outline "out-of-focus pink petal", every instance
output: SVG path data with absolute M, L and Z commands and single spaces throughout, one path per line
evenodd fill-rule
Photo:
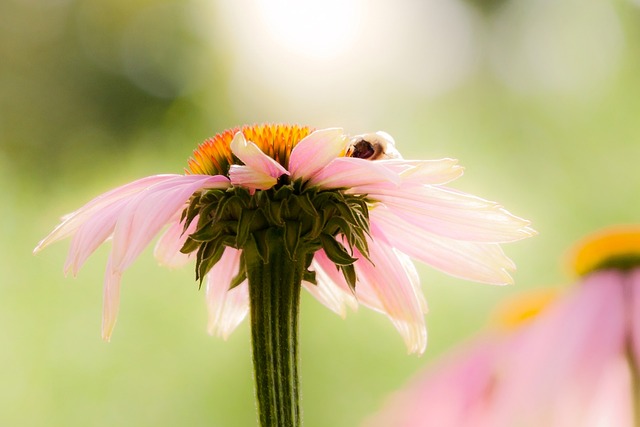
M 465 242 L 439 236 L 417 227 L 398 217 L 384 206 L 376 206 L 370 213 L 371 223 L 376 225 L 374 239 L 384 238 L 388 240 L 389 244 L 406 254 L 452 276 L 485 283 L 496 284 L 512 284 L 512 279 L 508 272 L 516 267 L 513 263 L 503 252 L 498 244 L 488 243 Z
M 362 427 L 485 427 L 483 423 L 486 404 L 494 384 L 496 356 L 502 348 L 496 337 L 484 337 L 443 358 L 441 362 L 436 364 L 412 380 L 410 384 L 392 395 L 381 411 L 370 418 Z
M 620 356 L 606 366 L 606 370 L 601 377 L 601 381 L 593 390 L 596 395 L 589 405 L 580 402 L 572 408 L 573 414 L 567 413 L 564 418 L 564 423 L 557 427 L 570 427 L 574 425 L 570 418 L 575 419 L 574 413 L 584 413 L 583 426 L 588 427 L 607 427 L 611 426 L 622 427 L 634 427 L 633 419 L 634 407 L 636 403 L 633 399 L 631 375 L 628 362 L 624 357 Z
M 382 160 L 377 162 L 384 167 L 395 172 L 402 178 L 403 184 L 434 185 L 444 184 L 456 179 L 462 175 L 464 170 L 458 163 L 456 159 L 445 158 L 436 160 L 406 160 L 402 159 Z
M 565 427 L 559 423 L 567 406 L 579 401 L 585 409 L 596 399 L 598 386 L 606 374 L 608 367 L 624 352 L 625 328 L 625 314 L 621 274 L 616 271 L 601 271 L 588 276 L 582 284 L 564 299 L 548 309 L 528 330 L 522 344 L 501 362 L 502 386 L 495 389 L 494 400 L 495 404 L 494 419 L 490 425 L 497 427 L 509 427 L 518 424 L 519 420 L 531 420 L 530 426 Z M 571 425 L 586 425 L 581 419 L 583 412 L 574 412 L 574 418 Z M 561 396 L 570 396 L 564 402 Z
M 260 149 L 255 143 L 246 140 L 242 132 L 237 132 L 229 145 L 234 155 L 240 159 L 246 166 L 258 172 L 272 177 L 276 179 L 282 175 L 288 175 L 289 173 L 285 168 L 272 158 L 265 154 Z
M 121 200 L 125 200 L 133 195 L 151 186 L 164 181 L 170 180 L 180 175 L 170 174 L 166 175 L 155 175 L 143 178 L 113 189 L 93 199 L 78 210 L 64 216 L 61 223 L 35 247 L 34 254 L 50 244 L 70 236 L 80 227 L 90 222 L 95 215 L 99 215 L 105 211 L 117 211 L 122 208 Z
M 342 157 L 333 160 L 325 167 L 312 177 L 310 179 L 310 184 L 326 188 L 350 188 L 367 185 L 372 186 L 380 184 L 398 185 L 401 181 L 400 176 L 395 172 L 385 167 L 378 162 L 358 158 Z
M 193 175 L 184 175 L 154 185 L 132 198 L 124 208 L 116 223 L 113 237 L 112 260 L 114 270 L 122 272 L 139 255 L 165 224 L 180 210 L 184 208 L 185 204 L 194 192 L 203 188 L 226 188 L 229 184 L 228 178 L 221 176 Z
M 629 273 L 627 288 L 630 295 L 627 312 L 629 317 L 629 322 L 628 326 L 634 358 L 636 363 L 635 369 L 640 372 L 640 268 L 636 268 Z
M 120 297 L 121 273 L 112 269 L 111 256 L 107 262 L 107 266 L 103 290 L 103 304 L 102 327 L 102 339 L 109 342 L 116 323 L 119 309 Z
M 320 262 L 314 260 L 312 263 L 312 268 L 316 273 L 316 280 L 317 284 L 313 284 L 308 282 L 303 282 L 303 287 L 319 301 L 327 307 L 343 318 L 345 318 L 347 313 L 347 305 L 353 309 L 357 309 L 357 302 L 351 292 L 343 288 L 332 279 L 331 275 L 326 272 Z M 338 271 L 332 263 L 329 268 Z M 346 287 L 346 284 L 341 285 Z
M 369 241 L 369 254 L 371 262 L 366 259 L 355 251 L 355 256 L 359 258 L 355 265 L 358 281 L 356 287 L 356 296 L 359 302 L 373 309 L 386 314 L 403 337 L 409 353 L 423 353 L 426 347 L 427 335 L 424 314 L 426 307 L 426 303 L 419 285 L 415 271 L 409 271 L 406 261 L 402 256 L 391 247 L 382 242 L 376 241 Z
M 257 190 L 266 190 L 273 187 L 277 183 L 278 179 L 277 178 L 247 166 L 231 165 L 229 172 L 229 176 L 232 184 L 242 186 L 250 189 L 254 191 Z
M 229 287 L 232 279 L 238 274 L 239 270 L 241 251 L 227 246 L 220 261 L 213 266 L 206 277 L 206 297 L 209 316 L 208 329 L 209 333 L 226 339 L 247 315 L 249 308 L 248 282 L 246 280 L 231 290 Z
M 326 166 L 332 160 L 343 155 L 349 142 L 342 128 L 329 128 L 315 131 L 303 139 L 295 146 L 291 152 L 288 168 L 291 174 L 292 179 L 303 178 L 309 178 Z
M 500 243 L 513 241 L 536 235 L 535 231 L 529 227 L 530 222 L 513 215 L 497 204 L 468 194 L 437 186 L 403 185 L 378 184 L 380 185 L 368 185 L 352 190 L 368 194 L 372 198 L 381 202 L 397 215 L 415 226 L 439 235 L 459 240 L 489 243 Z
M 180 251 L 187 239 L 189 235 L 196 231 L 199 216 L 196 215 L 185 231 L 184 227 L 184 223 L 180 222 L 180 217 L 178 214 L 158 241 L 154 249 L 154 255 L 161 265 L 171 268 L 177 268 L 182 266 L 188 262 L 192 254 L 185 254 Z

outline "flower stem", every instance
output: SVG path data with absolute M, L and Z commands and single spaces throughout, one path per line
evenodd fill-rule
M 261 427 L 297 427 L 301 425 L 301 418 L 299 406 L 299 385 L 297 365 L 298 357 L 298 318 L 301 283 L 305 266 L 303 260 L 292 260 L 285 248 L 284 237 L 276 232 L 271 234 L 267 242 L 268 251 L 260 253 L 255 242 L 249 243 L 244 251 L 250 298 L 251 331 L 258 414 Z

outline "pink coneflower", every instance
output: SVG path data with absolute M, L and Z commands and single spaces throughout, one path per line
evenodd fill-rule
M 165 226 L 169 226 L 157 245 L 155 253 L 164 264 L 179 265 L 189 253 L 196 259 L 196 279 L 206 283 L 210 332 L 227 337 L 250 310 L 257 373 L 262 363 L 272 363 L 271 356 L 262 358 L 262 344 L 269 348 L 292 347 L 275 355 L 283 366 L 295 364 L 299 286 L 303 286 L 332 310 L 344 316 L 346 307 L 361 303 L 388 316 L 403 337 L 410 352 L 423 352 L 427 342 L 424 315 L 426 305 L 411 258 L 418 259 L 454 276 L 494 284 L 511 283 L 508 271 L 514 267 L 498 245 L 535 234 L 527 221 L 510 214 L 499 205 L 443 186 L 463 174 L 455 160 L 403 160 L 389 135 L 381 132 L 349 138 L 341 129 L 315 130 L 306 127 L 279 125 L 257 125 L 228 130 L 201 144 L 190 160 L 187 175 L 161 175 L 144 178 L 101 195 L 70 215 L 36 247 L 36 251 L 61 238 L 73 237 L 65 270 L 75 273 L 90 254 L 111 236 L 112 249 L 107 265 L 104 289 L 103 338 L 110 339 L 117 314 L 121 274 Z M 296 408 L 291 414 L 265 414 L 264 425 L 270 425 L 273 417 L 300 418 Z M 289 325 L 275 331 L 260 328 L 284 324 Z M 259 386 L 258 400 L 274 397 L 262 396 Z
M 581 277 L 578 283 L 529 322 L 506 334 L 483 336 L 452 358 L 435 365 L 423 376 L 395 395 L 385 409 L 371 419 L 369 427 L 392 425 L 396 427 L 436 426 L 441 427 L 631 427 L 640 425 L 640 280 L 640 226 L 607 229 L 586 238 L 573 252 L 573 268 Z
M 537 319 L 520 348 L 508 357 L 508 362 L 503 365 L 502 383 L 494 395 L 494 411 L 490 426 L 602 427 L 606 426 L 627 427 L 640 425 L 640 284 L 640 226 L 609 228 L 586 238 L 573 253 L 573 269 L 582 277 L 570 293 Z
M 492 427 L 495 389 L 501 386 L 503 364 L 512 352 L 517 350 L 525 337 L 532 321 L 557 298 L 557 291 L 552 289 L 543 289 L 524 293 L 510 299 L 497 310 L 490 329 L 446 354 L 410 381 L 406 386 L 395 392 L 387 399 L 383 408 L 368 418 L 362 427 Z

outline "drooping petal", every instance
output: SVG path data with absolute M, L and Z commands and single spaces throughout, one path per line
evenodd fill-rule
M 113 237 L 112 260 L 112 266 L 114 270 L 122 272 L 144 249 L 160 230 L 179 210 L 183 209 L 189 198 L 198 190 L 204 188 L 226 188 L 229 184 L 228 178 L 221 176 L 191 175 L 178 176 L 170 180 L 153 185 L 131 199 L 124 208 L 116 223 Z
M 319 301 L 328 308 L 343 318 L 345 318 L 347 313 L 347 306 L 354 310 L 357 309 L 357 302 L 351 292 L 345 289 L 347 286 L 345 282 L 341 285 L 335 282 L 331 275 L 326 272 L 320 262 L 313 260 L 312 267 L 316 274 L 316 285 L 303 280 L 303 287 Z M 333 264 L 329 268 L 337 272 L 337 270 Z M 338 272 L 339 277 L 342 279 L 342 275 Z M 323 255 L 326 260 L 326 255 Z
M 371 261 L 369 261 L 355 251 L 358 259 L 355 264 L 358 281 L 356 288 L 356 295 L 359 302 L 387 315 L 403 337 L 409 353 L 423 353 L 426 347 L 427 335 L 424 314 L 426 310 L 426 303 L 419 284 L 417 275 L 412 264 L 410 269 L 404 255 L 398 253 L 391 247 L 380 241 L 370 241 L 369 246 L 369 254 Z
M 122 204 L 117 202 L 127 199 L 133 195 L 155 184 L 172 179 L 180 175 L 170 174 L 166 175 L 155 175 L 143 178 L 113 189 L 93 199 L 78 210 L 64 216 L 61 223 L 35 247 L 34 254 L 50 244 L 70 236 L 81 226 L 91 222 L 92 217 L 105 211 L 113 210 L 118 211 L 122 208 Z
M 244 281 L 233 289 L 229 289 L 231 281 L 239 272 L 241 251 L 227 246 L 220 261 L 213 266 L 206 277 L 206 297 L 209 316 L 208 329 L 209 334 L 218 336 L 226 339 L 247 315 L 249 308 L 249 302 L 248 281 Z
M 180 216 L 176 216 L 167 229 L 157 242 L 154 251 L 154 255 L 161 265 L 171 268 L 177 268 L 182 266 L 188 262 L 192 254 L 185 254 L 180 251 L 187 239 L 189 235 L 196 231 L 199 215 L 196 215 L 185 231 L 184 227 L 184 223 L 180 221 Z
M 106 240 L 110 237 L 113 232 L 116 223 L 119 216 L 129 200 L 125 198 L 117 200 L 106 206 L 101 210 L 94 213 L 87 221 L 76 228 L 72 238 L 64 269 L 66 275 L 71 271 L 74 276 L 76 276 L 80 268 L 91 254 Z
M 242 132 L 237 132 L 234 137 L 230 145 L 233 154 L 237 157 L 248 167 L 256 171 L 276 179 L 282 175 L 288 175 L 289 173 L 285 168 L 272 158 L 265 154 L 260 149 L 255 143 L 246 140 Z
M 382 160 L 377 162 L 386 168 L 395 172 L 401 177 L 403 185 L 409 184 L 418 185 L 438 185 L 447 183 L 458 178 L 463 174 L 464 170 L 458 163 L 457 159 L 446 158 L 434 160 L 406 160 L 402 159 Z
M 498 244 L 488 243 L 466 242 L 439 236 L 416 226 L 400 218 L 384 206 L 377 206 L 370 211 L 371 222 L 377 226 L 373 232 L 374 239 L 383 238 L 388 240 L 389 244 L 413 258 L 421 261 L 447 274 L 463 279 L 492 284 L 511 284 L 513 281 L 508 271 L 515 269 L 515 265 L 504 253 Z
M 501 243 L 514 241 L 535 235 L 535 231 L 529 227 L 530 222 L 511 214 L 496 203 L 468 194 L 442 187 L 434 186 L 406 185 L 398 186 L 386 184 L 364 186 L 350 190 L 367 194 L 372 198 L 381 202 L 397 215 L 417 227 L 445 237 L 459 240 L 492 243 Z
M 396 172 L 385 167 L 378 162 L 358 158 L 342 157 L 333 160 L 310 179 L 310 184 L 325 188 L 350 188 L 367 185 L 386 184 L 395 185 L 400 184 L 401 178 Z
M 334 159 L 344 155 L 348 140 L 342 128 L 330 128 L 316 131 L 304 138 L 295 146 L 291 152 L 288 168 L 291 174 L 292 179 L 312 177 Z
M 107 264 L 103 289 L 103 304 L 102 327 L 102 339 L 108 342 L 110 339 L 117 320 L 120 302 L 121 273 L 113 270 L 111 257 L 109 257 Z
M 369 244 L 371 263 L 355 250 L 353 255 L 359 258 L 355 265 L 358 280 L 355 291 L 357 301 L 372 309 L 387 315 L 405 341 L 409 353 L 422 353 L 426 347 L 427 336 L 424 316 L 427 306 L 418 281 L 418 276 L 414 266 L 406 256 L 397 252 L 383 242 L 375 240 Z M 348 285 L 340 273 L 322 251 L 317 251 L 314 257 L 314 266 L 319 266 L 329 280 L 337 286 L 342 292 L 350 292 Z

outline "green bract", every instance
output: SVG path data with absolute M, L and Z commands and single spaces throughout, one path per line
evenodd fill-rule
M 354 255 L 354 248 L 363 256 L 368 258 L 367 238 L 369 231 L 369 201 L 366 195 L 345 194 L 344 189 L 323 189 L 316 187 L 306 187 L 301 179 L 285 185 L 279 185 L 268 190 L 258 190 L 252 194 L 248 189 L 236 186 L 225 190 L 217 189 L 206 189 L 194 194 L 182 215 L 186 230 L 193 221 L 197 221 L 196 231 L 189 236 L 181 250 L 185 254 L 197 250 L 196 277 L 201 283 L 206 273 L 220 260 L 226 246 L 242 250 L 249 244 L 257 249 L 257 254 L 264 263 L 268 260 L 271 245 L 284 243 L 285 250 L 291 260 L 305 259 L 304 280 L 315 283 L 315 273 L 308 270 L 315 252 L 323 248 L 329 259 L 340 269 L 351 289 L 355 290 L 356 276 L 353 264 L 357 259 Z M 239 273 L 231 283 L 231 289 L 246 280 L 246 266 L 248 262 L 243 251 Z

